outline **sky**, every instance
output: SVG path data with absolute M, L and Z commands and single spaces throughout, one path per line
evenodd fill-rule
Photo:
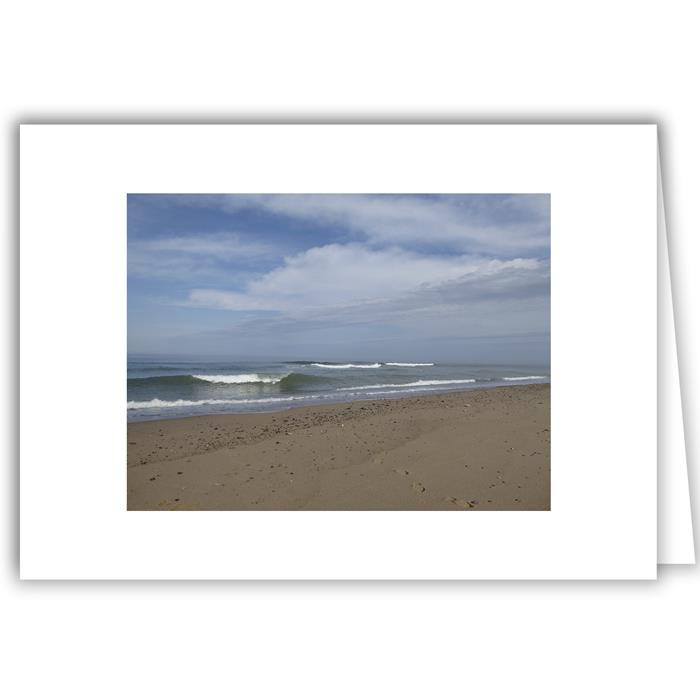
M 550 301 L 550 198 L 548 194 L 278 194 L 133 194 L 128 196 L 128 349 L 130 354 L 227 357 L 235 359 L 418 361 L 549 365 Z

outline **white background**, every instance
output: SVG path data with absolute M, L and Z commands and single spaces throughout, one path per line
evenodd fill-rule
M 2 19 L 4 188 L 7 231 L 7 324 L 16 323 L 16 123 L 21 120 L 197 119 L 201 120 L 334 118 L 535 121 L 659 121 L 678 324 L 692 495 L 697 502 L 696 467 L 700 370 L 689 359 L 700 354 L 700 319 L 693 303 L 698 296 L 700 125 L 695 69 L 699 55 L 690 3 L 589 2 L 577 8 L 567 3 L 373 3 L 152 4 L 20 3 Z M 18 584 L 16 475 L 8 469 L 6 563 L 2 582 L 3 678 L 11 697 L 302 697 L 402 697 L 469 695 L 485 698 L 697 697 L 698 680 L 695 668 L 700 612 L 697 568 L 662 568 L 659 582 L 580 584 L 534 583 L 408 584 Z M 9 339 L 5 418 L 10 466 L 16 461 L 16 347 Z
M 21 573 L 23 578 L 68 579 L 242 579 L 638 579 L 656 576 L 656 353 L 657 143 L 655 126 L 265 125 L 210 126 L 24 125 L 21 130 L 21 503 Z M 551 192 L 552 238 L 552 512 L 371 512 L 127 512 L 124 373 L 126 340 L 126 192 Z M 46 361 L 81 375 L 87 383 L 73 398 L 77 411 L 46 412 Z M 612 367 L 623 367 L 601 401 L 601 389 L 591 377 L 608 378 Z M 635 251 L 635 265 L 627 265 L 629 248 Z M 47 354 L 46 339 L 60 339 Z M 95 410 L 81 410 L 80 401 L 96 405 Z M 70 462 L 56 470 L 57 456 Z M 44 439 L 33 439 L 39 425 Z

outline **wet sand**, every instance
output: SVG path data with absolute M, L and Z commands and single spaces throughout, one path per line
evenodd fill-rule
M 133 510 L 550 510 L 550 388 L 549 384 L 466 391 L 391 400 L 368 401 L 297 408 L 282 412 L 221 415 L 133 423 L 128 425 L 127 509 Z

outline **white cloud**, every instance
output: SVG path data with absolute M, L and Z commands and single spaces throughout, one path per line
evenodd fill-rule
M 233 211 L 252 208 L 309 222 L 343 227 L 372 243 L 384 245 L 401 244 L 450 246 L 456 250 L 501 253 L 521 252 L 549 247 L 549 195 L 473 195 L 469 196 L 447 195 L 429 198 L 406 195 L 355 195 L 281 194 L 241 195 L 191 195 L 187 200 L 191 204 Z
M 215 234 L 195 234 L 151 239 L 137 244 L 140 249 L 145 251 L 173 253 L 187 255 L 211 257 L 223 260 L 235 260 L 243 258 L 257 258 L 269 256 L 275 252 L 271 246 L 261 243 L 247 240 L 239 234 L 233 233 L 219 233 Z
M 340 308 L 361 304 L 368 305 L 411 298 L 419 292 L 424 295 L 448 283 L 486 281 L 498 278 L 500 284 L 505 284 L 509 276 L 517 277 L 519 271 L 541 271 L 541 263 L 534 259 L 520 258 L 505 260 L 464 255 L 458 256 L 425 255 L 396 248 L 373 250 L 359 244 L 332 244 L 310 249 L 298 255 L 287 257 L 282 265 L 250 281 L 243 292 L 209 289 L 193 289 L 185 305 L 192 306 L 243 311 L 252 310 L 280 311 L 293 318 L 307 317 L 321 310 Z
M 271 310 L 271 306 L 270 302 L 261 299 L 257 299 L 248 295 L 240 293 L 213 289 L 194 289 L 189 294 L 188 300 L 180 305 L 201 308 L 242 311 L 257 310 Z
M 435 350 L 428 339 L 433 338 L 443 350 L 447 341 L 456 342 L 451 351 L 459 355 L 459 348 L 472 339 L 497 338 L 499 347 L 508 336 L 521 344 L 535 343 L 540 349 L 546 347 L 549 330 L 549 265 L 547 260 L 520 259 L 508 261 L 480 261 L 471 271 L 443 281 L 415 284 L 405 292 L 369 300 L 351 300 L 344 304 L 335 296 L 333 304 L 284 308 L 272 315 L 233 316 L 228 327 L 210 335 L 208 341 L 224 347 L 230 342 L 238 351 L 269 350 L 272 343 L 280 354 L 294 347 L 315 357 L 321 347 L 335 346 L 339 357 L 347 358 L 354 355 L 348 348 L 363 348 L 362 357 L 368 356 L 369 348 L 380 347 L 386 356 L 387 347 L 403 352 L 417 352 L 416 343 L 423 343 L 423 352 L 432 357 Z M 260 304 L 263 309 L 273 304 L 255 297 L 201 290 L 200 303 L 213 304 L 218 308 L 250 309 L 252 304 Z M 278 307 L 285 306 L 280 297 Z

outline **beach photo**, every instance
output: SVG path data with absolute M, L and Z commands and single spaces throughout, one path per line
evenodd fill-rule
M 127 509 L 132 510 L 363 510 L 550 511 L 550 194 L 136 194 L 127 195 L 128 272 L 127 425 Z

